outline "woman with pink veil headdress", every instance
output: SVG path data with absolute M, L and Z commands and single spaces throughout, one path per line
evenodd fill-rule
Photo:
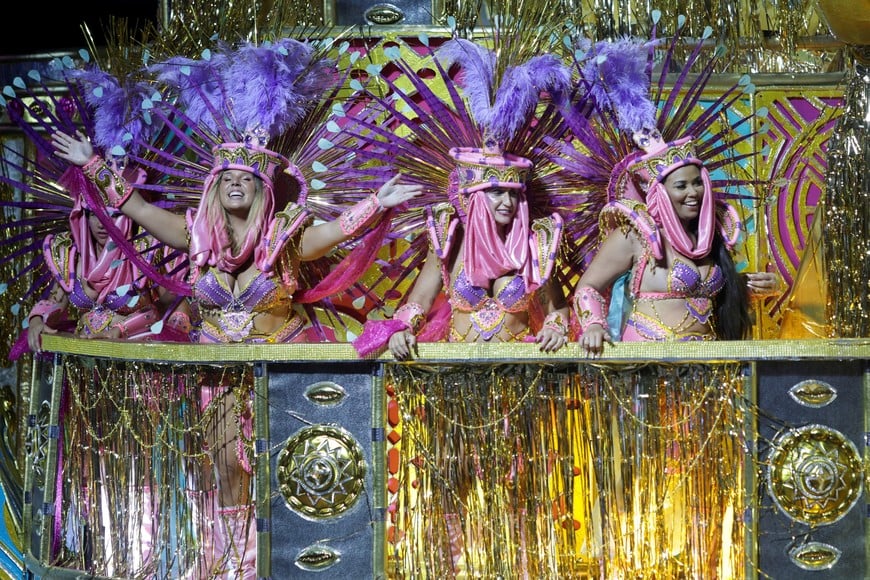
M 687 72 L 700 53 L 699 44 L 666 101 L 657 105 L 651 96 L 651 68 L 657 43 L 625 39 L 587 45 L 588 52 L 578 66 L 579 84 L 586 88 L 599 118 L 591 123 L 582 117 L 567 120 L 582 146 L 562 147 L 565 167 L 574 168 L 584 184 L 597 183 L 600 206 L 599 223 L 593 223 L 583 235 L 594 238 L 600 233 L 601 244 L 592 257 L 586 256 L 573 301 L 581 331 L 580 344 L 592 355 L 602 354 L 604 342 L 623 341 L 705 340 L 746 338 L 750 323 L 747 289 L 758 294 L 776 290 L 776 276 L 763 272 L 738 275 L 730 252 L 737 244 L 742 225 L 736 210 L 726 200 L 740 195 L 726 192 L 743 184 L 736 178 L 714 179 L 710 172 L 738 163 L 741 157 L 713 156 L 751 137 L 753 133 L 736 133 L 748 118 L 717 132 L 710 132 L 717 113 L 742 94 L 745 84 L 737 84 L 694 121 L 687 120 L 688 113 L 697 103 L 709 71 L 693 82 L 685 97 L 676 98 Z M 611 313 L 611 297 L 622 298 L 622 292 L 610 290 L 625 272 L 630 272 L 626 292 L 631 298 L 622 321 L 622 300 Z M 613 329 L 608 322 L 608 314 L 616 321 Z
M 257 44 L 246 42 L 234 47 L 222 43 L 214 53 L 206 51 L 200 59 L 175 57 L 148 67 L 165 93 L 153 113 L 183 145 L 180 153 L 151 146 L 167 178 L 154 188 L 164 196 L 185 197 L 193 203 L 182 215 L 148 202 L 134 185 L 124 179 L 79 136 L 57 132 L 52 139 L 60 156 L 82 166 L 86 174 L 100 187 L 98 202 L 123 212 L 169 246 L 184 251 L 191 261 L 187 287 L 200 322 L 195 331 L 200 343 L 277 343 L 330 340 L 330 336 L 298 305 L 314 303 L 349 287 L 370 265 L 390 224 L 391 210 L 420 194 L 421 187 L 399 183 L 399 175 L 378 181 L 343 165 L 334 169 L 335 182 L 352 193 L 342 199 L 359 199 L 333 218 L 319 221 L 306 204 L 310 180 L 288 157 L 305 155 L 318 145 L 322 125 L 311 121 L 335 102 L 340 79 L 334 63 L 322 55 L 314 44 L 286 38 Z M 204 384 L 201 388 L 201 408 L 215 418 L 206 435 L 208 463 L 191 473 L 194 501 L 202 519 L 199 552 L 184 576 L 189 578 L 224 577 L 253 578 L 257 576 L 256 522 L 252 494 L 252 418 L 250 385 Z M 363 239 L 320 281 L 305 273 L 305 265 L 320 260 L 335 248 L 357 238 Z M 291 143 L 303 144 L 300 150 L 293 150 Z
M 175 293 L 154 284 L 151 275 L 160 272 L 168 279 L 183 275 L 183 267 L 177 270 L 178 257 L 139 229 L 133 221 L 117 211 L 109 217 L 114 235 L 112 239 L 88 200 L 98 189 L 85 176 L 79 167 L 53 156 L 49 135 L 56 131 L 78 130 L 115 161 L 126 178 L 135 183 L 143 183 L 147 178 L 146 170 L 134 164 L 124 165 L 126 156 L 123 146 L 137 140 L 148 141 L 156 130 L 127 109 L 140 110 L 140 103 L 151 92 L 145 83 L 131 79 L 120 80 L 95 66 L 74 70 L 65 69 L 55 60 L 60 75 L 70 88 L 69 96 L 54 98 L 53 113 L 38 114 L 31 110 L 39 101 L 15 100 L 9 106 L 10 115 L 34 145 L 38 153 L 35 164 L 16 163 L 17 155 L 10 151 L 4 158 L 7 169 L 0 180 L 29 194 L 30 202 L 5 202 L 6 206 L 39 210 L 25 235 L 48 234 L 42 242 L 42 257 L 34 263 L 48 267 L 54 282 L 33 308 L 28 319 L 26 349 L 39 353 L 41 332 L 74 331 L 79 337 L 186 341 L 190 323 L 185 304 Z M 31 290 L 36 292 L 45 282 L 45 276 L 40 276 Z M 10 356 L 21 356 L 22 342 Z M 39 120 L 40 127 L 32 125 L 28 118 Z M 30 95 L 34 90 L 24 87 Z
M 561 246 L 563 219 L 549 196 L 547 177 L 536 175 L 535 159 L 540 159 L 548 124 L 532 125 L 535 109 L 543 93 L 558 94 L 568 86 L 568 71 L 554 55 L 539 55 L 506 68 L 499 80 L 495 52 L 470 41 L 455 38 L 434 51 L 433 62 L 448 84 L 452 111 L 421 81 L 415 84 L 431 112 L 422 113 L 419 121 L 406 120 L 401 113 L 390 114 L 388 123 L 407 123 L 413 136 L 404 141 L 393 137 L 387 145 L 374 141 L 368 153 L 395 164 L 433 193 L 418 200 L 425 205 L 425 234 L 418 242 L 428 242 L 428 249 L 413 286 L 389 320 L 369 320 L 363 333 L 354 343 L 362 356 L 387 347 L 401 361 L 409 358 L 418 341 L 485 342 L 536 342 L 544 352 L 555 352 L 568 341 L 568 311 L 555 265 Z M 457 80 L 451 80 L 447 73 L 454 64 L 461 68 Z M 394 130 L 364 125 L 374 135 Z M 377 104 L 390 112 L 392 106 L 384 99 Z
M 569 341 L 569 310 L 562 275 L 564 217 L 573 212 L 578 197 L 563 188 L 545 152 L 558 131 L 560 101 L 570 84 L 570 72 L 559 57 L 541 49 L 552 37 L 543 13 L 524 19 L 515 14 L 502 20 L 493 46 L 456 37 L 430 49 L 423 63 L 393 55 L 378 77 L 369 81 L 369 116 L 354 118 L 348 126 L 366 142 L 356 155 L 399 170 L 409 180 L 423 185 L 425 193 L 412 202 L 412 210 L 396 219 L 396 255 L 380 264 L 378 287 L 387 287 L 383 302 L 353 344 L 360 356 L 376 355 L 387 349 L 399 361 L 411 361 L 422 343 L 535 344 L 545 357 L 557 353 Z M 401 416 L 403 466 L 395 494 L 397 505 L 408 506 L 396 524 L 397 552 L 410 552 L 396 559 L 397 576 L 410 569 L 430 577 L 525 577 L 556 554 L 551 518 L 532 515 L 550 496 L 533 487 L 550 477 L 535 470 L 547 428 L 539 424 L 540 405 L 523 372 L 505 378 L 481 364 L 480 375 L 455 377 L 458 369 L 416 377 L 414 364 L 390 365 L 390 379 Z M 412 545 L 432 546 L 420 554 Z

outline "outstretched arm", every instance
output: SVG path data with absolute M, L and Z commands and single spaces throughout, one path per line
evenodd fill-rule
M 147 202 L 138 191 L 132 189 L 126 199 L 120 200 L 117 208 L 135 221 L 157 239 L 176 249 L 187 249 L 189 244 L 185 220 L 185 216 L 176 214 Z M 59 131 L 54 133 L 51 139 L 58 156 L 75 165 L 82 167 L 88 166 L 92 163 L 101 163 L 100 159 L 95 157 L 93 146 L 81 131 L 77 131 L 75 137 Z M 122 180 L 121 173 L 107 164 L 113 171 L 116 180 Z M 128 183 L 122 187 L 130 187 Z
M 323 256 L 339 244 L 360 234 L 386 210 L 400 205 L 420 195 L 423 190 L 420 184 L 399 184 L 401 175 L 397 174 L 382 186 L 377 193 L 367 198 L 341 214 L 338 219 L 306 228 L 302 236 L 300 247 L 300 259 L 304 261 L 314 260 Z

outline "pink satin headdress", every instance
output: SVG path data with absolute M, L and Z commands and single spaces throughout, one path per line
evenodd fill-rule
M 87 213 L 88 205 L 82 190 L 88 188 L 94 191 L 94 196 L 98 196 L 96 185 L 86 178 L 78 166 L 70 166 L 59 179 L 59 183 L 67 189 L 74 204 L 69 215 L 69 230 L 80 259 L 83 275 L 89 285 L 98 292 L 101 302 L 110 293 L 125 285 L 130 285 L 134 283 L 138 274 L 132 262 L 125 257 L 121 249 L 115 243 L 107 243 L 103 248 L 98 249 L 92 235 Z M 133 220 L 119 211 L 115 211 L 112 220 L 113 224 L 127 240 L 130 236 L 133 228 Z M 143 183 L 145 176 L 141 168 L 132 169 L 128 168 L 124 170 L 125 177 L 132 183 Z
M 456 167 L 451 174 L 449 196 L 465 226 L 463 259 L 467 276 L 475 286 L 488 287 L 492 280 L 511 271 L 517 271 L 523 276 L 528 286 L 534 284 L 531 265 L 528 238 L 530 233 L 528 203 L 525 195 L 526 181 L 533 164 L 529 159 L 500 151 L 496 148 L 457 147 L 450 150 L 450 154 L 456 161 Z M 490 189 L 512 189 L 520 192 L 516 214 L 504 240 L 499 237 L 498 229 L 483 193 Z
M 691 137 L 686 137 L 670 143 L 666 143 L 656 136 L 642 135 L 635 138 L 644 153 L 640 156 L 632 159 L 628 169 L 641 180 L 642 185 L 647 189 L 655 182 L 663 182 L 668 175 L 677 169 L 686 165 L 704 166 L 703 161 L 697 157 Z
M 455 147 L 448 152 L 456 161 L 456 166 L 450 177 L 450 200 L 457 209 L 461 220 L 465 222 L 468 211 L 469 198 L 474 192 L 487 189 L 496 188 L 525 190 L 527 177 L 532 167 L 532 162 L 526 158 L 502 152 L 496 148 Z
M 626 169 L 639 181 L 641 190 L 646 192 L 644 196 L 648 211 L 655 221 L 662 226 L 665 236 L 676 250 L 689 258 L 698 259 L 708 255 L 711 249 L 716 226 L 715 201 L 709 174 L 702 161 L 696 156 L 691 137 L 686 137 L 670 143 L 663 142 L 659 134 L 635 134 L 635 141 L 645 153 L 637 157 L 633 156 Z M 695 165 L 699 168 L 704 186 L 704 190 L 696 231 L 697 240 L 693 241 L 682 225 L 664 185 L 664 181 L 673 171 L 688 165 Z

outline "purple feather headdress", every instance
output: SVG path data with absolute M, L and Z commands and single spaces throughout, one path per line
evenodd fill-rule
M 208 128 L 228 141 L 244 141 L 246 136 L 257 134 L 261 144 L 295 126 L 305 115 L 316 100 L 338 81 L 333 61 L 316 57 L 312 45 L 293 39 L 285 38 L 273 43 L 268 41 L 261 44 L 245 43 L 234 50 L 224 44 L 216 52 L 204 51 L 201 60 L 176 57 L 150 67 L 158 80 L 174 90 L 177 107 L 184 112 L 187 122 Z
M 136 152 L 138 142 L 150 140 L 157 131 L 157 127 L 152 121 L 149 111 L 151 99 L 155 92 L 147 83 L 130 78 L 124 79 L 123 83 L 113 75 L 96 67 L 82 69 L 74 69 L 65 73 L 67 77 L 81 86 L 85 103 L 93 109 L 93 142 L 107 154 L 121 156 Z
M 227 55 L 206 50 L 200 60 L 183 57 L 173 57 L 162 63 L 151 65 L 151 71 L 159 82 L 174 89 L 178 106 L 183 109 L 191 124 L 208 128 L 214 132 L 218 132 L 219 128 L 218 120 L 228 112 L 224 109 L 224 94 L 222 79 L 230 63 Z
M 570 86 L 571 80 L 569 71 L 558 57 L 547 54 L 535 56 L 525 62 L 507 67 L 500 83 L 495 77 L 496 56 L 494 52 L 465 39 L 453 39 L 444 44 L 435 54 L 446 70 L 454 64 L 460 65 L 461 69 L 457 81 L 465 90 L 474 119 L 482 129 L 487 142 L 502 144 L 512 139 L 528 121 L 539 101 L 543 92 L 548 92 L 556 98 L 560 98 Z
M 314 61 L 312 46 L 293 39 L 286 38 L 274 43 L 265 43 L 259 46 L 247 43 L 237 50 L 228 69 L 225 84 L 229 107 L 236 125 L 248 131 L 257 131 L 272 136 L 280 134 L 296 125 L 305 115 L 314 101 L 335 83 L 336 75 L 328 61 Z
M 650 54 L 650 42 L 626 38 L 621 40 L 598 42 L 592 47 L 580 72 L 588 84 L 589 97 L 593 99 L 600 111 L 608 111 L 615 114 L 620 129 L 630 134 L 645 130 L 652 131 L 656 125 L 656 107 L 650 97 L 650 89 L 651 81 L 649 73 Z

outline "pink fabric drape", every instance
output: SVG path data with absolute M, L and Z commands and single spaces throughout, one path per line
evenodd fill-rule
M 88 188 L 93 196 L 99 195 L 95 185 L 85 176 L 79 167 L 69 167 L 58 182 L 70 192 L 74 204 L 69 216 L 70 230 L 74 245 L 78 251 L 82 273 L 89 286 L 98 292 L 97 302 L 103 302 L 108 294 L 123 286 L 133 284 L 138 274 L 132 262 L 126 258 L 119 246 L 110 240 L 102 249 L 98 249 L 90 230 L 89 221 L 85 211 L 89 208 L 82 190 Z M 132 220 L 121 213 L 117 212 L 111 216 L 113 226 L 128 240 L 131 236 Z
M 464 236 L 463 260 L 466 274 L 475 287 L 489 288 L 491 281 L 515 270 L 523 277 L 528 288 L 534 283 L 529 244 L 529 217 L 528 206 L 524 192 L 519 194 L 517 211 L 504 242 L 500 237 L 494 217 L 488 206 L 489 202 L 485 190 L 480 190 L 471 194 L 469 201 Z
M 664 232 L 664 236 L 680 254 L 693 259 L 699 259 L 708 255 L 711 249 L 716 223 L 715 206 L 709 174 L 706 168 L 700 167 L 704 188 L 697 228 L 697 240 L 694 244 L 691 238 L 684 228 L 662 182 L 656 181 L 647 193 L 646 203 L 649 212 L 656 222 L 660 224 Z

